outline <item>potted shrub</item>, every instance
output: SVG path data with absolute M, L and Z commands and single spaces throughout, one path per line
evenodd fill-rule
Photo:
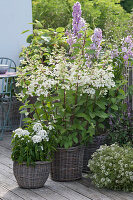
M 119 109 L 119 103 L 126 97 L 122 89 L 124 83 L 124 79 L 118 76 L 117 69 L 117 64 L 119 63 L 113 61 L 111 51 L 103 51 L 101 46 L 102 40 L 102 33 L 101 29 L 97 28 L 93 31 L 88 28 L 84 20 L 81 16 L 81 7 L 78 1 L 73 8 L 73 26 L 72 31 L 66 31 L 64 34 L 64 29 L 58 28 L 55 33 L 57 40 L 54 44 L 52 50 L 49 55 L 48 49 L 42 48 L 47 51 L 42 53 L 39 47 L 39 54 L 35 54 L 31 57 L 27 57 L 28 53 L 25 53 L 23 64 L 18 70 L 18 81 L 17 85 L 22 88 L 19 97 L 24 104 L 22 107 L 25 114 L 33 113 L 32 118 L 50 124 L 54 127 L 53 131 L 56 139 L 57 150 L 54 156 L 54 160 L 52 163 L 51 175 L 53 180 L 64 181 L 75 180 L 82 177 L 82 173 L 84 144 L 85 144 L 92 139 L 96 132 L 97 127 L 104 130 L 105 126 L 105 122 L 111 114 L 115 116 L 115 111 Z M 29 97 L 36 97 L 36 101 L 30 104 Z M 45 60 L 42 64 L 42 59 L 41 55 L 45 55 Z M 31 118 L 26 118 L 25 121 L 30 122 Z M 64 44 L 60 45 L 59 40 Z M 49 43 L 51 38 L 47 38 Z
M 49 175 L 51 164 L 52 157 L 52 153 L 54 149 L 53 140 L 53 135 L 52 137 L 49 130 L 49 126 L 44 126 L 43 127 L 41 123 L 36 123 L 32 125 L 29 125 L 27 129 L 25 130 L 24 130 L 20 128 L 16 129 L 13 133 L 12 143 L 12 153 L 11 157 L 14 162 L 13 163 L 13 171 L 16 179 L 19 186 L 23 188 L 38 188 L 43 187 Z

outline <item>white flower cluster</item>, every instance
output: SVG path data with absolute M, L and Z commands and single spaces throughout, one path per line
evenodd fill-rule
M 28 132 L 30 131 L 24 130 L 21 128 L 16 129 L 14 132 L 15 134 L 14 133 L 14 138 L 17 136 L 23 140 L 26 135 L 30 137 L 34 144 L 35 143 L 39 143 L 43 141 L 43 140 L 48 141 L 49 141 L 48 132 L 49 131 L 43 130 L 43 127 L 41 123 L 35 123 L 33 126 L 33 131 L 35 131 L 31 134 Z M 51 126 L 50 124 L 48 127 L 49 130 L 52 130 L 53 128 L 52 124 Z
M 18 136 L 20 138 L 22 136 L 28 135 L 28 137 L 30 133 L 26 130 L 21 129 L 23 128 L 19 128 L 14 131 L 14 134 L 15 132 L 14 137 Z
M 132 158 L 133 154 L 133 149 L 129 147 L 123 148 L 124 147 L 120 147 L 116 144 L 112 144 L 114 145 L 108 146 L 106 145 L 102 146 L 92 155 L 92 159 L 90 160 L 88 165 L 90 169 L 93 173 L 93 180 L 95 184 L 99 187 L 105 187 L 111 189 L 119 189 L 127 191 L 133 189 L 133 162 Z
M 71 89 L 76 91 L 77 85 L 82 88 L 81 92 L 89 94 L 92 98 L 95 94 L 96 90 L 100 90 L 100 95 L 106 95 L 109 89 L 115 86 L 115 83 L 113 79 L 114 77 L 112 66 L 108 65 L 100 64 L 96 63 L 90 68 L 85 65 L 82 56 L 77 56 L 79 57 L 75 58 L 74 62 L 70 62 L 70 58 L 66 56 L 66 53 L 64 49 L 63 49 L 53 52 L 54 55 L 50 55 L 49 58 L 49 65 L 51 66 L 44 66 L 41 64 L 36 65 L 36 70 L 31 73 L 27 80 L 29 83 L 27 86 L 25 85 L 22 86 L 27 88 L 27 92 L 26 93 L 31 96 L 35 95 L 39 97 L 41 95 L 42 95 L 47 98 L 52 88 L 57 86 L 63 89 L 69 90 Z M 31 65 L 30 65 L 25 69 L 23 70 L 19 73 L 20 77 L 25 74 L 26 74 L 28 70 L 31 72 Z
M 49 141 L 48 133 L 45 129 L 44 131 L 43 128 L 41 124 L 42 123 L 36 123 L 35 125 L 34 123 L 33 129 L 35 133 L 35 134 L 32 138 L 33 143 L 39 143 L 44 140 Z

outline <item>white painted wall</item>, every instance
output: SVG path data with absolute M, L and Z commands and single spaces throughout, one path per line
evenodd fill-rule
M 31 23 L 32 23 L 32 0 L 0 0 L 0 57 L 7 57 L 13 59 L 16 63 L 18 66 L 19 62 L 19 53 L 21 52 L 22 46 L 26 46 L 26 39 L 28 35 L 32 33 L 32 25 L 28 24 Z M 21 33 L 26 30 L 30 30 L 31 31 L 24 34 L 21 34 Z

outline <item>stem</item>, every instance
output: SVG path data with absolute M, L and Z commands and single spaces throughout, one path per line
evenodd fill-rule
M 78 94 L 77 96 L 78 90 L 78 82 L 77 85 L 75 96 L 75 108 L 77 104 L 77 98 Z M 75 113 L 75 109 L 74 107 L 73 113 L 70 119 L 72 122 L 73 125 L 74 118 L 75 116 L 74 111 Z
M 46 110 L 44 101 L 42 101 L 43 106 L 46 116 L 48 122 L 48 114 Z
M 65 88 L 64 91 L 64 110 L 66 107 L 66 97 Z M 65 129 L 66 127 L 65 114 L 64 112 L 63 122 L 64 120 L 65 124 Z
M 58 88 L 57 86 L 58 86 L 56 83 L 56 93 Z M 57 106 L 56 108 L 56 112 L 55 110 L 57 116 Z
M 85 41 L 86 37 L 86 30 L 85 32 L 83 43 L 82 54 L 83 56 L 84 54 L 84 50 L 86 39 Z
M 41 123 L 41 119 L 40 118 L 37 110 L 34 103 L 33 102 L 33 106 L 35 110 L 35 114 L 36 113 L 38 118 L 40 121 Z
M 66 108 L 66 99 L 65 88 L 64 91 L 64 108 Z
M 77 96 L 78 92 L 78 82 L 77 84 L 75 96 L 75 107 L 77 104 L 77 98 L 78 94 Z
M 88 100 L 88 96 L 87 94 L 86 103 L 86 109 L 87 111 Z M 89 124 L 89 123 L 87 120 L 86 129 L 87 131 Z

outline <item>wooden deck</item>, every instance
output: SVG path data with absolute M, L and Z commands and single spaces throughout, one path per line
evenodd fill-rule
M 6 136 L 5 134 L 3 141 L 0 141 L 0 200 L 133 200 L 133 193 L 116 192 L 107 190 L 103 190 L 95 188 L 90 182 L 87 178 L 83 178 L 82 180 L 73 182 L 55 182 L 53 181 L 49 178 L 44 187 L 39 189 L 25 189 L 19 188 L 14 177 L 12 170 L 12 161 L 10 157 L 11 153 L 10 143 L 11 139 L 11 137 L 7 134 Z

